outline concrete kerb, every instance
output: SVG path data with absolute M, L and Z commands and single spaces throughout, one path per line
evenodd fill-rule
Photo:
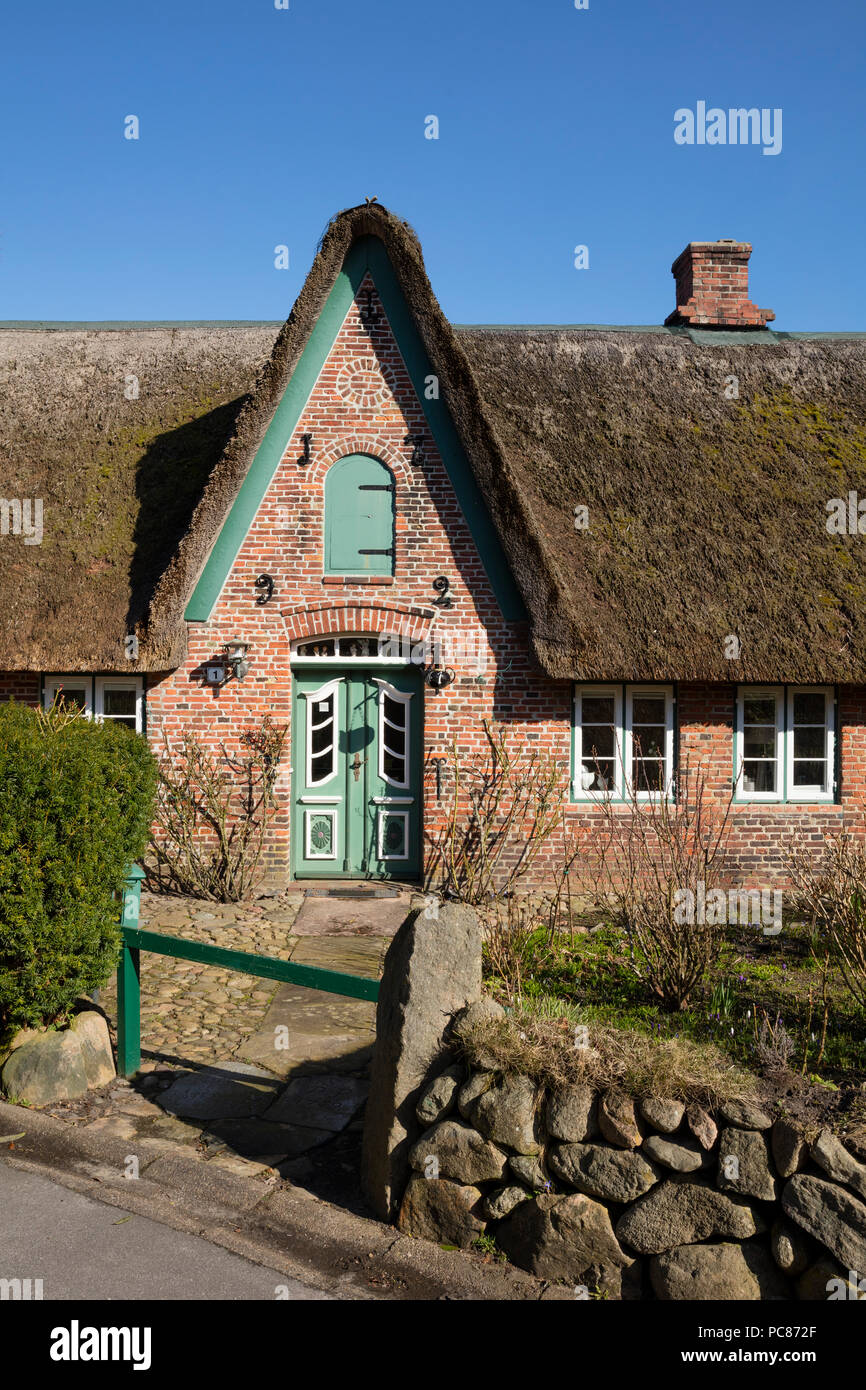
M 246 1177 L 213 1167 L 213 1161 L 179 1154 L 175 1146 L 157 1141 L 126 1141 L 84 1131 L 37 1111 L 0 1102 L 0 1135 L 25 1133 L 23 1138 L 0 1146 L 4 1160 L 112 1205 L 202 1237 L 262 1265 L 314 1285 L 344 1300 L 373 1298 L 537 1301 L 566 1294 L 511 1266 L 485 1265 L 476 1257 L 399 1234 L 392 1227 L 349 1213 L 297 1188 L 277 1187 L 265 1170 Z M 139 1178 L 133 1181 L 124 1176 L 131 1152 L 139 1159 Z

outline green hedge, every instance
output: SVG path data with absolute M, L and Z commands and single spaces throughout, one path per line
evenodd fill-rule
M 112 896 L 121 890 L 125 868 L 145 850 L 153 810 L 158 766 L 144 739 L 124 726 L 56 713 L 47 714 L 11 702 L 0 705 L 0 1035 L 20 1026 L 35 1026 L 62 1020 L 76 997 L 103 985 L 116 965 L 119 946 L 119 902 Z

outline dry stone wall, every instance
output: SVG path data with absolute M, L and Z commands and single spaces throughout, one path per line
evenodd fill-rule
M 528 1077 L 467 1068 L 449 1054 L 433 1069 L 417 1096 L 415 1116 L 422 1131 L 407 1154 L 410 1171 L 399 1209 L 398 1224 L 405 1233 L 467 1248 L 485 1234 L 516 1264 L 541 1277 L 574 1285 L 577 1297 L 682 1300 L 866 1298 L 866 1167 L 827 1129 L 810 1142 L 790 1121 L 773 1117 L 753 1101 L 728 1101 L 714 1113 L 676 1099 L 652 1098 L 638 1103 L 576 1083 L 558 1092 L 546 1092 Z M 484 1000 L 463 1013 L 492 1007 Z

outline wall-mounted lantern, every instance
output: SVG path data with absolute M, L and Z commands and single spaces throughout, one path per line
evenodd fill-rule
M 240 639 L 229 639 L 223 649 L 226 655 L 226 665 L 230 668 L 231 672 L 238 681 L 243 681 L 249 672 L 249 663 L 246 659 L 250 644 Z

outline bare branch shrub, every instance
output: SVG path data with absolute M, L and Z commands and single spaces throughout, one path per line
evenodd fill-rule
M 629 968 L 647 984 L 666 1010 L 677 1011 L 685 1009 L 717 960 L 725 938 L 727 912 L 699 911 L 697 905 L 723 884 L 733 790 L 722 805 L 712 799 L 707 791 L 707 776 L 702 763 L 691 769 L 687 763 L 680 771 L 675 797 L 658 796 L 621 805 L 606 797 L 597 804 L 604 826 L 603 845 L 590 859 L 578 862 L 586 897 L 628 935 L 631 945 Z M 689 910 L 689 892 L 695 910 Z
M 286 726 L 275 726 L 267 715 L 259 728 L 241 734 L 242 756 L 232 756 L 222 744 L 218 756 L 206 749 L 192 731 L 185 731 L 173 750 L 165 734 L 160 764 L 156 820 L 151 842 L 156 861 L 158 882 L 176 891 L 219 902 L 236 902 L 248 895 L 261 877 L 260 864 L 266 833 L 277 805 L 273 791 L 287 730 Z
M 428 887 L 437 887 L 444 895 L 479 906 L 497 895 L 510 896 L 531 869 L 551 835 L 562 824 L 569 774 L 561 761 L 525 740 L 515 745 L 509 742 L 509 731 L 486 720 L 483 725 L 487 746 L 484 754 L 463 756 L 452 744 L 445 768 L 445 782 L 450 786 L 451 800 L 446 823 L 432 839 Z
M 792 899 L 796 910 L 809 919 L 813 928 L 823 932 L 852 995 L 861 1007 L 866 1007 L 866 840 L 845 831 L 826 837 L 818 856 L 807 843 L 793 839 L 787 855 L 787 866 L 792 888 Z

